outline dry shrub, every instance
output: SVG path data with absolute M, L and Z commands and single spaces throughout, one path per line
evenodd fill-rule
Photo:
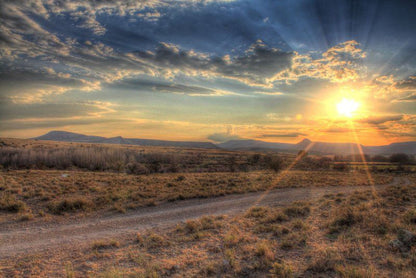
M 310 206 L 308 203 L 299 201 L 297 202 L 292 203 L 292 205 L 288 207 L 283 210 L 286 215 L 290 217 L 303 217 L 309 215 L 310 211 L 311 211 Z
M 59 201 L 53 201 L 48 204 L 48 209 L 54 214 L 62 214 L 66 212 L 86 211 L 90 210 L 94 207 L 94 203 L 92 201 L 85 198 L 80 197 L 78 198 L 70 198 Z
M 114 240 L 105 241 L 107 240 L 99 240 L 101 241 L 97 241 L 93 242 L 92 247 L 93 250 L 101 250 L 106 249 L 119 247 L 120 245 L 120 243 L 118 241 Z
M 162 236 L 158 234 L 151 232 L 144 240 L 144 246 L 149 249 L 159 248 L 168 245 L 168 242 L 165 237 Z
M 179 231 L 183 231 L 188 234 L 192 234 L 197 233 L 201 231 L 209 230 L 221 227 L 221 223 L 218 221 L 216 221 L 214 217 L 210 216 L 205 216 L 201 218 L 196 220 L 187 220 L 183 226 L 178 226 L 177 230 Z
M 296 232 L 298 233 L 293 233 L 289 234 L 285 237 L 284 237 L 280 243 L 280 247 L 284 250 L 289 250 L 296 247 L 304 247 L 306 244 L 307 237 L 304 233 L 300 233 Z
M 338 276 L 344 278 L 372 278 L 376 277 L 374 271 L 371 267 L 369 268 L 362 268 L 354 266 L 337 266 L 336 269 Z
M 278 211 L 274 211 L 267 216 L 264 220 L 265 223 L 278 223 L 283 222 L 288 220 L 288 218 L 287 214 L 282 213 L 280 210 L 276 210 Z
M 310 263 L 308 267 L 307 266 L 307 270 L 316 273 L 323 273 L 335 271 L 336 266 L 339 261 L 339 255 L 333 250 L 327 249 L 325 250 L 320 250 L 316 252 L 313 255 Z
M 287 278 L 294 277 L 293 272 L 290 266 L 283 262 L 275 262 L 272 266 L 272 268 L 270 272 L 272 275 L 281 278 Z
M 260 257 L 265 263 L 269 263 L 274 260 L 275 257 L 273 252 L 270 247 L 270 242 L 266 241 L 262 241 L 256 245 L 256 249 L 255 252 L 256 256 Z
M 266 217 L 269 214 L 270 210 L 268 207 L 254 207 L 250 208 L 248 212 L 247 212 L 245 216 L 249 218 L 257 218 L 257 219 Z
M 244 240 L 244 238 L 238 228 L 233 227 L 232 229 L 231 229 L 224 235 L 223 240 L 224 246 L 229 247 L 233 247 L 237 245 Z
M 358 210 L 353 207 L 349 206 L 342 206 L 336 210 L 334 218 L 331 221 L 329 226 L 331 234 L 338 233 L 347 229 L 351 227 L 355 224 L 361 221 L 362 221 L 363 218 L 361 214 Z
M 27 207 L 25 202 L 18 200 L 17 200 L 15 196 L 14 196 L 10 194 L 6 193 L 0 195 L 0 211 L 5 211 L 15 213 L 26 211 Z

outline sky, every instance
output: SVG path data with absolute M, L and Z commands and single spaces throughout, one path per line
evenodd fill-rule
M 235 139 L 253 139 L 274 142 L 298 142 L 305 138 L 315 141 L 350 142 L 355 140 L 365 145 L 376 145 L 416 140 L 416 1 L 359 0 L 273 0 L 243 1 L 199 0 L 93 1 L 16 0 L 0 2 L 0 137 L 32 138 L 53 130 L 62 130 L 92 135 L 173 140 L 210 141 L 217 143 Z

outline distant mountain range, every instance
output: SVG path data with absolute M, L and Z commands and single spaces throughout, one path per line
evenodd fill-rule
M 330 154 L 340 154 L 344 155 L 351 154 L 359 154 L 361 148 L 364 153 L 370 155 L 381 154 L 388 155 L 394 153 L 416 154 L 416 141 L 393 143 L 388 145 L 378 146 L 368 146 L 358 145 L 354 143 L 341 143 L 313 142 L 307 139 L 295 144 L 285 143 L 274 143 L 257 140 L 232 140 L 222 143 L 216 145 L 212 143 L 208 142 L 180 141 L 174 141 L 128 138 L 124 138 L 120 136 L 108 138 L 97 136 L 92 136 L 62 131 L 51 131 L 51 132 L 32 139 L 71 142 L 99 143 L 133 145 L 152 146 L 165 146 L 180 147 L 197 148 L 214 149 L 219 148 L 231 150 L 271 151 L 270 150 L 286 152 L 296 152 L 300 150 L 306 150 L 311 153 Z
M 75 133 L 63 131 L 52 131 L 44 135 L 32 139 L 44 140 L 57 141 L 72 142 L 93 143 L 120 144 L 127 145 L 157 146 L 185 147 L 194 148 L 216 149 L 218 148 L 215 144 L 208 142 L 179 141 L 172 141 L 158 140 L 146 139 L 126 138 L 120 137 L 122 136 L 108 138 L 104 137 L 96 136 L 91 136 Z
M 359 145 L 355 143 L 339 143 L 317 142 L 313 142 L 308 139 L 305 139 L 296 144 L 280 143 L 273 143 L 256 140 L 232 140 L 216 145 L 222 148 L 232 150 L 254 150 L 252 151 L 270 150 L 293 151 L 306 150 L 313 153 L 328 154 L 340 154 L 344 155 L 351 154 L 359 154 L 361 149 L 363 153 L 371 155 L 379 154 L 383 154 L 387 155 L 397 153 L 416 154 L 416 141 L 395 143 L 381 146 L 369 146 Z

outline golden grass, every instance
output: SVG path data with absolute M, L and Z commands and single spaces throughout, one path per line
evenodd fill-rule
M 163 202 L 168 202 L 193 198 L 205 198 L 240 193 L 261 191 L 274 188 L 316 186 L 334 186 L 369 185 L 366 174 L 361 172 L 350 173 L 346 172 L 326 171 L 304 171 L 296 170 L 290 171 L 277 183 L 273 182 L 279 174 L 270 171 L 209 173 L 174 173 L 143 175 L 138 176 L 118 173 L 45 170 L 14 170 L 0 173 L 2 183 L 0 193 L 0 221 L 17 219 L 20 213 L 31 212 L 36 219 L 47 215 L 84 214 L 94 211 L 113 211 L 123 213 L 130 209 L 146 206 L 153 206 Z M 375 183 L 382 184 L 391 181 L 392 177 L 385 174 L 374 175 Z M 300 208 L 291 208 L 289 213 L 305 213 L 301 211 L 293 211 Z
M 179 224 L 175 227 L 158 230 L 151 229 L 119 242 L 112 239 L 92 243 L 91 247 L 73 254 L 69 252 L 64 254 L 52 255 L 42 254 L 38 256 L 26 255 L 0 262 L 5 276 L 13 272 L 16 276 L 29 275 L 54 276 L 61 275 L 66 272 L 74 277 L 237 277 L 374 277 L 412 277 L 416 270 L 416 245 L 404 253 L 390 248 L 389 241 L 398 237 L 398 230 L 405 229 L 416 234 L 416 226 L 413 221 L 416 199 L 416 185 L 390 187 L 375 195 L 371 190 L 349 194 L 331 194 L 312 202 L 296 202 L 286 207 L 254 207 L 244 214 L 233 217 L 227 216 L 208 216 L 195 220 L 190 220 Z M 53 262 L 62 264 L 59 268 L 53 267 Z

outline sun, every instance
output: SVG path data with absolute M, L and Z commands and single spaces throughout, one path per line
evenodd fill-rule
M 350 118 L 354 116 L 354 114 L 357 110 L 360 104 L 356 101 L 352 99 L 348 99 L 344 98 L 337 104 L 337 109 L 339 114 L 342 116 Z

